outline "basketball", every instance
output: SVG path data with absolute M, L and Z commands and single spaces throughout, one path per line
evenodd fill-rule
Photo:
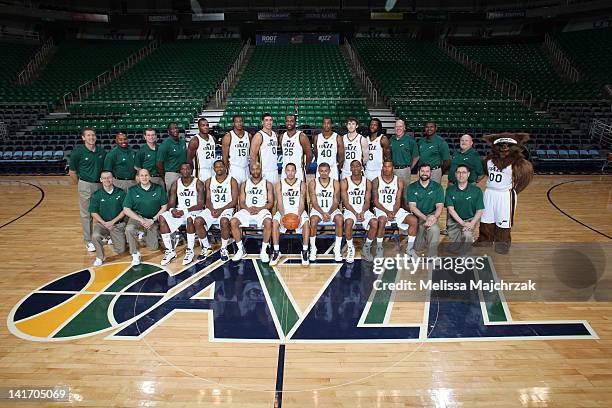
M 291 213 L 286 213 L 282 218 L 282 222 L 284 226 L 287 230 L 296 230 L 299 226 L 299 219 L 298 215 Z

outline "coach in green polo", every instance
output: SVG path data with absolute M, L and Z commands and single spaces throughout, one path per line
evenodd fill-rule
M 135 177 L 136 173 L 135 164 L 135 152 L 129 145 L 127 136 L 122 132 L 116 133 L 116 145 L 106 156 L 104 163 L 104 169 L 112 172 L 114 176 L 114 182 L 116 186 L 126 191 L 135 184 Z
M 187 161 L 187 156 L 186 141 L 184 137 L 180 137 L 178 127 L 176 123 L 170 123 L 168 130 L 169 137 L 162 143 L 158 150 L 156 166 L 160 177 L 165 181 L 166 191 L 170 191 L 171 184 L 180 178 L 180 174 L 179 172 L 181 164 Z
M 164 180 L 160 177 L 156 166 L 158 149 L 157 142 L 157 135 L 155 129 L 151 128 L 147 128 L 144 132 L 145 144 L 141 146 L 135 155 L 135 166 L 136 170 L 140 170 L 142 168 L 149 170 L 151 182 L 162 186 L 165 188 Z
M 129 189 L 123 204 L 124 213 L 130 218 L 126 228 L 126 236 L 132 256 L 132 265 L 140 265 L 140 255 L 138 243 L 138 235 L 141 229 L 145 231 L 145 240 L 147 248 L 151 250 L 155 250 L 159 249 L 159 229 L 158 218 L 167 208 L 167 196 L 162 186 L 150 182 L 150 175 L 148 170 L 144 169 L 140 169 L 137 176 L 139 183 Z
M 451 243 L 448 249 L 452 252 L 459 252 L 464 255 L 468 252 L 474 240 L 473 233 L 476 225 L 478 224 L 484 208 L 483 198 L 483 194 L 480 188 L 476 185 L 469 182 L 470 170 L 466 164 L 458 164 L 455 171 L 456 184 L 450 185 L 447 189 L 446 194 L 445 205 L 448 211 L 447 221 L 448 229 L 448 236 Z
M 457 183 L 455 174 L 458 165 L 463 164 L 467 166 L 470 169 L 468 183 L 477 183 L 484 177 L 484 173 L 481 158 L 478 153 L 473 147 L 473 140 L 470 134 L 464 134 L 460 139 L 460 149 L 454 152 L 450 165 L 448 176 L 449 183 Z
M 425 131 L 425 135 L 419 139 L 418 145 L 419 149 L 419 165 L 428 164 L 431 166 L 431 180 L 441 184 L 442 175 L 448 170 L 450 164 L 450 156 L 449 147 L 447 143 L 442 137 L 437 134 L 437 124 L 432 121 L 426 123 Z
M 69 175 L 74 183 L 78 185 L 80 218 L 86 247 L 88 252 L 94 252 L 96 249 L 92 242 L 92 234 L 91 215 L 89 211 L 91 196 L 101 187 L 100 180 L 100 175 L 103 167 L 106 151 L 101 147 L 96 145 L 96 134 L 94 130 L 90 128 L 84 128 L 81 133 L 81 137 L 85 144 L 76 147 L 72 152 L 69 159 Z
M 405 122 L 400 119 L 395 122 L 395 135 L 389 137 L 393 164 L 394 164 L 394 174 L 403 180 L 406 187 L 411 183 L 411 170 L 417 163 L 419 159 L 418 147 L 415 140 L 412 136 L 405 133 Z
M 441 185 L 431 179 L 431 166 L 428 164 L 424 164 L 419 167 L 418 180 L 410 185 L 407 190 L 405 200 L 408 204 L 410 212 L 416 216 L 418 220 L 417 232 L 414 247 L 417 251 L 421 250 L 425 243 L 428 247 L 428 256 L 432 257 L 437 255 L 437 251 L 440 238 L 440 232 L 438 221 L 444 206 L 444 191 Z
M 126 194 L 124 190 L 114 185 L 114 178 L 112 172 L 106 170 L 101 173 L 100 179 L 102 187 L 93 194 L 89 209 L 96 224 L 94 226 L 92 239 L 95 247 L 97 256 L 93 266 L 98 266 L 102 265 L 105 259 L 103 245 L 103 240 L 110 235 L 114 251 L 118 254 L 125 252 L 126 248 L 125 225 L 125 215 L 123 209 L 123 204 Z

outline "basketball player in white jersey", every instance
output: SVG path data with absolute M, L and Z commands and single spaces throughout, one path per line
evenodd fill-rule
M 302 132 L 296 129 L 296 120 L 294 115 L 286 115 L 285 122 L 287 131 L 281 135 L 280 142 L 282 157 L 282 167 L 281 178 L 286 178 L 285 168 L 288 163 L 292 163 L 297 167 L 296 177 L 304 182 L 307 168 L 312 162 L 313 155 L 312 150 L 308 136 Z
M 374 117 L 370 122 L 369 127 L 368 149 L 369 153 L 365 174 L 368 180 L 372 181 L 381 175 L 384 160 L 391 160 L 390 144 L 388 138 L 380 133 L 382 128 L 381 121 Z
M 215 160 L 215 155 L 216 145 L 214 137 L 209 134 L 209 122 L 204 118 L 200 118 L 198 121 L 198 127 L 199 133 L 193 137 L 191 139 L 188 144 L 187 155 L 187 161 L 194 163 L 194 175 L 200 180 L 204 182 L 213 175 L 213 164 Z
M 205 182 L 206 202 L 206 208 L 196 217 L 195 222 L 196 228 L 201 228 L 203 234 L 198 234 L 202 248 L 202 253 L 197 260 L 205 259 L 209 252 L 210 244 L 207 238 L 207 231 L 214 225 L 219 226 L 221 233 L 221 243 L 220 258 L 223 262 L 229 260 L 229 255 L 227 249 L 228 242 L 230 237 L 230 219 L 232 218 L 238 199 L 238 185 L 235 179 L 227 174 L 226 168 L 222 160 L 217 160 L 214 164 L 215 175 Z
M 278 135 L 272 130 L 273 122 L 273 117 L 268 113 L 264 113 L 261 118 L 262 124 L 262 129 L 257 132 L 253 137 L 251 141 L 250 153 L 251 163 L 258 162 L 261 164 L 263 178 L 275 185 L 278 181 Z
M 307 194 L 306 183 L 296 178 L 296 166 L 292 163 L 288 163 L 285 169 L 285 173 L 287 177 L 282 179 L 275 187 L 275 195 L 277 199 L 277 211 L 273 218 L 273 228 L 272 232 L 273 244 L 273 253 L 270 265 L 274 266 L 278 263 L 280 256 L 280 234 L 286 232 L 286 228 L 282 223 L 282 219 L 285 214 L 296 214 L 299 218 L 299 224 L 296 233 L 302 233 L 303 241 L 303 247 L 301 252 L 302 258 L 302 265 L 306 266 L 309 265 L 308 254 L 308 246 L 310 229 L 308 213 L 305 210 L 305 198 Z
M 367 237 L 364 245 L 362 249 L 362 258 L 367 261 L 371 261 L 371 245 L 377 234 L 378 221 L 374 214 L 369 210 L 372 196 L 372 183 L 363 176 L 363 167 L 361 161 L 357 159 L 351 162 L 351 176 L 346 178 L 341 181 L 341 198 L 345 208 L 343 215 L 344 219 L 344 227 L 347 244 L 347 255 L 346 259 L 348 263 L 353 263 L 355 255 L 355 250 L 353 242 L 353 229 L 356 224 L 360 224 L 363 229 L 367 232 Z
M 249 173 L 248 169 L 250 149 L 250 135 L 243 128 L 243 119 L 239 116 L 233 116 L 233 129 L 229 132 L 225 134 L 222 140 L 222 159 L 226 169 L 229 169 L 229 174 L 239 184 L 247 180 Z
M 342 239 L 343 216 L 339 209 L 340 201 L 340 186 L 338 181 L 330 178 L 330 167 L 328 163 L 322 163 L 318 165 L 318 171 L 319 176 L 308 182 L 308 190 L 311 204 L 310 219 L 310 252 L 309 261 L 316 261 L 317 253 L 316 241 L 317 227 L 320 221 L 328 222 L 333 221 L 335 225 L 335 230 L 334 259 L 338 262 L 342 261 L 341 247 Z
M 392 161 L 388 159 L 383 162 L 382 174 L 377 177 L 372 183 L 373 199 L 375 210 L 375 215 L 378 219 L 377 246 L 377 256 L 382 256 L 383 251 L 382 244 L 386 227 L 388 222 L 395 221 L 399 229 L 408 230 L 408 243 L 407 252 L 409 256 L 416 258 L 417 256 L 413 248 L 417 230 L 417 218 L 401 207 L 403 193 L 405 188 L 403 180 L 393 174 L 394 166 Z
M 261 164 L 253 161 L 250 165 L 250 169 L 251 177 L 245 182 L 240 185 L 239 203 L 240 209 L 230 221 L 232 235 L 239 249 L 231 260 L 238 261 L 244 258 L 246 254 L 241 238 L 241 228 L 254 224 L 260 229 L 263 228 L 263 237 L 260 258 L 263 263 L 269 263 L 269 258 L 267 250 L 271 235 L 272 227 L 272 218 L 271 211 L 274 206 L 274 187 L 272 183 L 262 178 Z
M 357 133 L 358 122 L 356 118 L 350 117 L 347 120 L 346 128 L 347 126 L 348 133 L 343 136 L 343 143 L 345 151 L 344 158 L 345 158 L 344 163 L 342 168 L 341 179 L 349 178 L 352 174 L 351 168 L 353 160 L 359 160 L 364 165 L 366 165 L 369 158 L 369 150 L 368 139 Z
M 187 248 L 183 260 L 183 265 L 187 265 L 192 262 L 194 255 L 194 247 L 196 231 L 194 220 L 197 214 L 203 209 L 204 203 L 204 183 L 198 179 L 192 176 L 193 168 L 191 161 L 180 165 L 180 171 L 181 177 L 173 183 L 170 188 L 168 206 L 169 210 L 161 214 L 159 218 L 160 231 L 165 249 L 165 253 L 163 258 L 160 263 L 163 266 L 168 264 L 177 256 L 171 238 L 171 234 L 177 230 L 181 225 L 186 224 L 187 238 Z M 203 233 L 200 229 L 199 234 Z
M 328 163 L 331 169 L 330 176 L 333 180 L 339 180 L 339 169 L 343 167 L 345 153 L 344 152 L 343 138 L 332 130 L 333 122 L 330 117 L 324 117 L 323 122 L 322 132 L 315 136 L 314 143 L 314 150 L 317 166 L 323 163 Z

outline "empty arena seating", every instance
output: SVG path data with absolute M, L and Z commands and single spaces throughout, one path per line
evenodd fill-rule
M 10 83 L 16 79 L 19 73 L 24 67 L 37 48 L 34 46 L 36 45 L 10 42 L 0 42 L 0 54 L 3 58 L 2 67 L 0 71 L 0 101 L 6 102 L 12 100 L 9 98 L 13 95 L 7 91 L 11 88 Z
M 257 46 L 252 55 L 229 100 L 228 105 L 219 124 L 223 128 L 231 126 L 232 115 L 241 114 L 244 118 L 246 127 L 257 127 L 261 125 L 260 117 L 265 112 L 271 113 L 277 125 L 284 123 L 284 116 L 289 113 L 293 114 L 297 109 L 299 126 L 321 126 L 323 116 L 331 115 L 336 126 L 342 126 L 348 116 L 355 116 L 362 122 L 368 121 L 369 116 L 365 103 L 357 86 L 337 45 L 317 45 L 296 44 L 280 46 Z

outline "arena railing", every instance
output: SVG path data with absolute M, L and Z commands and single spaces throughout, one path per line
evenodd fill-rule
M 30 60 L 24 69 L 18 74 L 17 79 L 17 83 L 21 85 L 25 84 L 30 81 L 39 68 L 44 62 L 49 53 L 54 47 L 54 42 L 52 37 L 49 37 L 38 50 Z
M 582 78 L 580 73 L 573 63 L 565 53 L 559 44 L 556 43 L 549 34 L 546 34 L 543 44 L 544 49 L 548 51 L 561 70 L 565 76 L 573 82 L 577 82 Z
M 219 107 L 225 98 L 236 76 L 242 67 L 244 61 L 247 53 L 250 47 L 250 39 L 247 39 L 246 43 L 245 43 L 231 67 L 215 93 L 215 102 L 217 107 Z
M 370 78 L 361 61 L 359 55 L 355 51 L 351 44 L 347 40 L 344 45 L 351 62 L 353 69 L 365 87 L 368 95 L 376 107 L 378 103 L 378 91 Z
M 608 124 L 602 121 L 597 119 L 593 119 L 590 125 L 589 131 L 592 141 L 602 147 L 605 146 L 612 147 L 612 124 Z

